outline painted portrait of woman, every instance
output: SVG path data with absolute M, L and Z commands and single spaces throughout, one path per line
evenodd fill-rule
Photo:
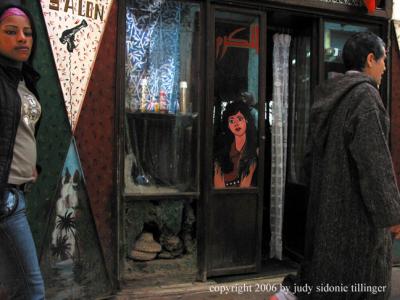
M 257 165 L 257 154 L 256 135 L 255 122 L 250 113 L 248 105 L 241 101 L 236 101 L 228 104 L 223 112 L 221 133 L 217 140 L 218 144 L 216 145 L 214 163 L 214 188 L 249 187 L 252 185 L 253 176 Z

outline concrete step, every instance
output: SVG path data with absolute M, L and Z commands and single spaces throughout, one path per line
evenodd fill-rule
M 188 300 L 225 299 L 244 299 L 253 300 L 267 299 L 269 295 L 278 290 L 283 277 L 279 277 L 269 278 L 261 277 L 248 280 L 224 283 L 217 283 L 213 281 L 178 284 L 164 286 L 162 285 L 156 287 L 128 288 L 123 289 L 111 299 L 120 300 L 136 299 L 169 300 L 175 299 Z
M 111 300 L 133 300 L 137 299 L 150 300 L 213 300 L 217 299 L 222 300 L 267 300 L 279 287 L 283 279 L 282 275 L 277 277 L 257 277 L 246 280 L 242 280 L 230 282 L 218 283 L 214 281 L 185 283 L 165 285 L 154 285 L 146 287 L 141 287 L 125 286 L 119 293 L 106 299 Z M 392 273 L 392 294 L 389 300 L 400 300 L 400 267 L 394 267 Z

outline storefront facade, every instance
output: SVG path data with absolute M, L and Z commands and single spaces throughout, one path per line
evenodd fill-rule
M 196 247 L 198 278 L 257 272 L 273 258 L 280 260 L 285 256 L 297 260 L 302 256 L 306 202 L 306 189 L 301 168 L 308 125 L 308 115 L 314 87 L 334 73 L 343 71 L 341 63 L 341 50 L 347 37 L 358 31 L 372 30 L 388 41 L 388 15 L 385 9 L 374 10 L 375 15 L 368 13 L 363 3 L 337 4 L 318 2 L 298 4 L 290 1 L 228 1 L 195 2 L 191 1 L 161 2 L 127 1 L 120 6 L 126 16 L 125 22 L 121 17 L 126 34 L 121 36 L 119 57 L 125 56 L 124 65 L 126 80 L 121 86 L 120 108 L 125 114 L 118 128 L 125 128 L 118 134 L 125 137 L 124 148 L 119 154 L 125 165 L 119 175 L 123 210 L 121 226 L 126 238 L 130 269 L 151 263 L 137 263 L 146 251 L 139 246 L 142 232 L 151 233 L 159 245 L 161 258 L 165 255 L 161 250 L 169 247 L 167 239 L 180 240 L 183 252 L 192 255 L 193 240 Z M 247 103 L 251 117 L 244 115 L 246 135 L 245 145 L 239 152 L 238 139 L 230 137 L 226 122 L 241 123 L 229 114 L 230 108 L 241 102 Z M 172 229 L 161 221 L 162 214 L 156 220 L 147 217 L 148 212 L 160 208 L 178 210 L 178 224 L 188 224 L 187 216 L 195 217 L 191 221 L 195 227 Z M 240 156 L 236 166 L 225 166 L 224 157 Z M 382 97 L 387 105 L 389 89 L 387 76 L 382 87 Z M 122 264 L 126 263 L 126 257 L 122 257 Z
M 379 34 L 393 50 L 395 38 L 391 22 L 392 1 L 380 1 L 369 13 L 363 1 L 301 1 L 147 1 L 142 0 L 100 1 L 49 1 L 25 2 L 35 15 L 40 40 L 36 65 L 42 75 L 40 90 L 45 113 L 38 136 L 40 159 L 45 171 L 30 197 L 34 203 L 30 215 L 47 283 L 52 294 L 68 293 L 77 298 L 108 293 L 120 286 L 151 286 L 157 283 L 183 283 L 229 275 L 259 273 L 268 274 L 270 266 L 297 263 L 302 257 L 307 200 L 302 163 L 308 128 L 308 115 L 315 86 L 343 68 L 340 59 L 344 40 L 355 32 L 369 30 Z M 399 66 L 396 51 L 392 51 L 381 89 L 382 100 L 391 109 L 394 128 L 398 128 L 396 88 L 391 82 Z M 73 220 L 73 236 L 65 237 L 59 224 Z M 75 43 L 61 44 L 62 33 L 73 28 Z M 68 284 L 59 286 L 58 273 L 72 277 Z M 398 129 L 392 131 L 392 145 L 397 148 Z M 235 157 L 233 166 L 226 163 L 226 157 Z M 75 193 L 67 191 L 68 185 L 75 185 Z M 236 113 L 244 105 L 246 114 Z M 76 197 L 77 203 L 70 205 L 71 197 Z M 396 164 L 400 156 L 396 151 L 394 158 Z

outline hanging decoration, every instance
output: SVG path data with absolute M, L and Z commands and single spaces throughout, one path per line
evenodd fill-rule
M 63 93 L 65 104 L 72 130 L 73 132 L 77 124 L 81 108 L 85 97 L 86 91 L 93 67 L 106 22 L 111 6 L 113 0 L 93 0 L 89 1 L 81 0 L 77 1 L 69 0 L 41 0 L 41 5 L 59 78 Z

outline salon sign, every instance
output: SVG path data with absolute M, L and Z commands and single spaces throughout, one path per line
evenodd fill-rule
M 73 131 L 75 130 L 78 121 L 81 108 L 85 97 L 86 91 L 94 64 L 108 15 L 112 4 L 112 0 L 41 0 L 41 6 L 47 28 L 48 34 L 62 89 L 68 117 Z

